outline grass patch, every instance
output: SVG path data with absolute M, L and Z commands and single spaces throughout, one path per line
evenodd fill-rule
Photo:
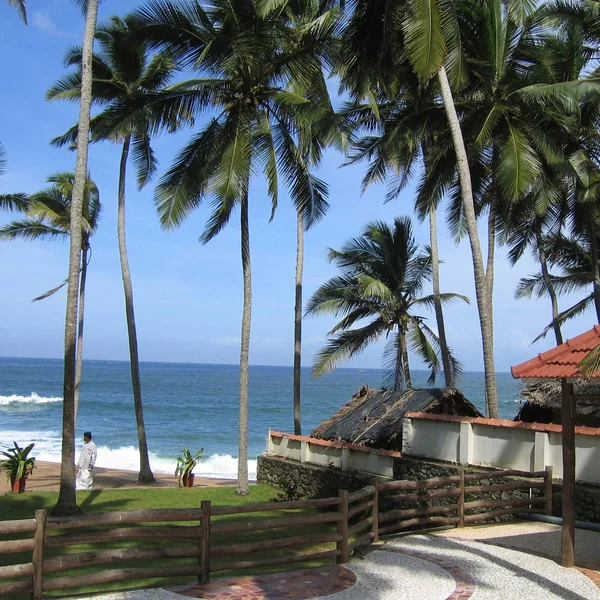
M 129 510 L 156 508 L 180 508 L 199 507 L 201 500 L 210 500 L 214 505 L 223 506 L 242 505 L 267 501 L 276 494 L 275 488 L 261 484 L 250 486 L 250 494 L 246 496 L 236 496 L 235 486 L 180 488 L 155 488 L 151 486 L 141 489 L 112 489 L 84 491 L 77 491 L 77 501 L 84 514 Z M 32 518 L 36 510 L 41 509 L 50 510 L 56 503 L 59 492 L 28 492 L 23 494 L 14 494 L 10 493 L 0 496 L 0 514 L 3 520 L 23 519 Z
M 77 493 L 77 500 L 85 514 L 157 508 L 198 508 L 202 500 L 210 500 L 213 506 L 234 506 L 266 502 L 277 494 L 275 489 L 265 485 L 252 485 L 249 496 L 236 496 L 234 486 L 184 489 L 180 488 L 155 488 L 81 491 Z M 234 546 L 238 544 L 294 536 L 329 533 L 335 530 L 335 524 L 325 523 L 228 534 L 212 535 L 211 546 Z M 143 539 L 113 540 L 109 542 L 83 543 L 65 548 L 47 548 L 44 555 L 48 558 L 67 553 L 77 553 L 120 548 L 157 548 L 181 546 L 197 546 L 197 539 Z M 32 518 L 37 509 L 52 509 L 57 499 L 57 491 L 44 493 L 8 494 L 0 497 L 0 514 L 3 520 Z M 158 559 L 145 561 L 121 560 L 112 564 L 82 567 L 58 573 L 47 574 L 45 578 L 97 572 L 107 569 L 164 566 L 166 561 L 172 566 L 197 564 L 197 559 Z M 45 597 L 86 593 L 95 593 L 117 589 L 128 589 L 180 583 L 194 578 L 138 579 L 80 588 L 62 592 L 45 592 Z M 280 510 L 277 503 L 273 503 L 271 510 L 255 513 L 246 513 L 235 515 L 213 516 L 210 523 L 248 522 L 269 518 L 279 518 L 287 516 L 316 514 L 316 510 Z M 224 558 L 221 560 L 253 560 L 318 552 L 335 548 L 333 542 L 293 548 L 287 548 Z M 316 561 L 253 569 L 252 573 L 287 570 L 330 563 L 331 560 Z M 32 561 L 30 553 L 0 555 L 0 565 L 24 563 Z M 241 575 L 241 571 L 220 572 L 218 576 Z M 10 600 L 26 600 L 27 596 L 12 595 Z M 65 534 L 79 530 L 67 530 Z

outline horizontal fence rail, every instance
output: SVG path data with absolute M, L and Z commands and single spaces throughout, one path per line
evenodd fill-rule
M 339 563 L 346 563 L 354 550 L 379 542 L 380 536 L 409 529 L 443 525 L 458 527 L 520 512 L 552 512 L 552 469 L 548 466 L 544 472 L 494 471 L 453 475 L 417 481 L 379 481 L 355 491 L 340 490 L 337 497 L 250 505 L 212 507 L 210 501 L 202 501 L 200 508 L 136 510 L 48 519 L 45 509 L 36 511 L 35 518 L 16 521 L 0 521 L 0 556 L 31 555 L 31 561 L 0 566 L 0 597 L 11 594 L 31 594 L 33 600 L 41 600 L 44 592 L 73 590 L 78 588 L 145 578 L 196 577 L 200 583 L 208 583 L 211 573 L 332 559 Z M 286 516 L 261 515 L 261 513 L 279 511 Z M 257 532 L 266 539 L 256 540 Z M 305 534 L 308 525 L 315 530 Z

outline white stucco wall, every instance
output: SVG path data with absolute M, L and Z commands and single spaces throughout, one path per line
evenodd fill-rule
M 362 472 L 375 474 L 389 477 L 393 477 L 393 458 L 385 456 L 380 456 L 375 452 L 363 452 L 350 450 L 349 455 L 348 468 Z
M 287 437 L 277 437 L 271 436 L 271 452 L 281 456 L 285 456 L 294 460 L 301 461 L 301 442 L 296 440 L 291 440 Z
M 400 453 L 389 453 L 361 446 L 341 446 L 332 443 L 303 436 L 297 436 L 274 432 L 269 434 L 267 442 L 267 452 L 277 456 L 308 463 L 324 466 L 332 466 L 346 470 L 350 469 L 387 477 L 393 477 L 394 455 L 400 457 Z
M 520 427 L 513 422 L 503 423 L 497 420 L 491 425 L 467 419 L 461 421 L 414 416 L 405 418 L 411 423 L 404 426 L 404 431 L 408 432 L 402 451 L 404 455 L 418 456 L 463 464 L 529 471 L 541 471 L 547 466 L 553 466 L 553 477 L 562 479 L 562 433 L 545 429 L 544 425 Z M 600 485 L 600 435 L 576 434 L 576 480 Z
M 460 423 L 445 421 L 435 421 L 412 419 L 412 427 L 411 454 L 418 456 L 428 457 L 451 462 L 458 462 L 459 458 L 460 428 Z M 406 453 L 404 449 L 402 453 Z
M 472 464 L 484 466 L 491 466 L 528 471 L 534 471 L 534 448 L 535 432 L 531 430 L 524 430 L 473 424 L 473 431 L 474 440 L 473 445 L 473 457 Z
M 332 465 L 341 469 L 342 450 L 339 448 L 335 448 L 307 443 L 304 461 L 324 466 Z

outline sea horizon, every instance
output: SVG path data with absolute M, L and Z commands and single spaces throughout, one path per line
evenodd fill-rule
M 195 471 L 200 477 L 235 478 L 237 471 L 239 384 L 239 364 L 223 364 L 144 361 L 140 363 L 145 422 L 152 469 L 158 473 L 172 473 L 184 445 L 193 451 L 204 448 L 204 454 Z M 35 443 L 34 454 L 39 460 L 60 463 L 61 451 L 63 371 L 61 358 L 0 357 L 0 446 Z M 76 452 L 80 448 L 83 431 L 91 430 L 99 449 L 97 466 L 135 471 L 139 468 L 137 436 L 131 389 L 129 360 L 84 359 L 80 406 L 76 430 Z M 268 429 L 293 432 L 293 366 L 250 365 L 248 468 L 252 477 L 256 477 L 256 458 L 266 447 Z M 351 367 L 342 367 L 319 378 L 312 378 L 310 366 L 302 367 L 302 433 L 308 435 L 322 420 L 330 418 L 361 386 L 382 387 L 385 375 L 382 369 Z M 501 418 L 514 418 L 518 409 L 521 384 L 507 373 L 497 372 Z M 457 386 L 480 411 L 484 412 L 484 373 L 464 371 Z M 414 370 L 413 383 L 415 387 L 428 387 L 426 371 Z
M 156 360 L 140 360 L 140 364 L 157 364 L 182 365 L 230 366 L 235 367 L 239 366 L 239 363 L 199 362 L 190 362 L 172 361 L 164 360 L 160 361 Z M 11 356 L 0 355 L 0 360 L 5 359 L 43 360 L 54 361 L 63 361 L 63 358 L 45 357 Z M 107 362 L 130 363 L 129 359 L 84 358 L 82 362 Z M 254 367 L 285 368 L 293 368 L 293 365 L 277 365 L 258 363 L 250 363 L 249 366 Z M 375 367 L 339 367 L 350 370 L 366 371 L 382 371 L 383 369 Z M 470 370 L 463 370 L 462 373 L 471 373 L 484 374 L 484 370 Z M 415 369 L 411 368 L 411 372 L 428 373 L 429 371 L 425 369 Z M 502 374 L 510 373 L 510 370 L 497 370 L 494 372 Z M 301 365 L 301 369 L 312 369 L 312 366 Z M 433 386 L 437 388 L 443 386 Z

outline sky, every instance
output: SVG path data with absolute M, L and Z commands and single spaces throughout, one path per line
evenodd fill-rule
M 239 215 L 236 211 L 226 229 L 205 246 L 198 242 L 209 212 L 203 206 L 175 231 L 162 231 L 153 205 L 153 183 L 138 192 L 131 167 L 127 190 L 127 240 L 134 292 L 140 355 L 143 361 L 238 363 L 242 299 Z M 48 175 L 74 169 L 75 154 L 69 150 L 52 148 L 48 141 L 77 122 L 77 105 L 44 99 L 45 90 L 66 71 L 62 63 L 67 47 L 81 43 L 84 21 L 77 7 L 67 0 L 29 1 L 29 26 L 25 27 L 9 4 L 0 0 L 0 138 L 8 154 L 7 172 L 0 180 L 0 193 L 37 191 L 45 187 Z M 269 223 L 270 204 L 263 181 L 253 180 L 250 198 L 250 226 L 253 290 L 251 365 L 291 365 L 293 360 L 293 328 L 296 220 L 288 195 L 282 189 L 275 219 Z M 4 242 L 0 244 L 0 312 L 0 356 L 61 358 L 63 354 L 65 292 L 34 304 L 30 300 L 61 282 L 67 276 L 68 242 Z M 100 228 L 92 240 L 93 253 L 89 269 L 86 299 L 84 357 L 90 359 L 126 360 L 128 356 L 125 315 L 116 233 L 116 197 L 120 146 L 107 143 L 90 147 L 89 170 L 99 189 L 103 207 Z M 414 184 L 407 187 L 398 200 L 385 204 L 385 186 L 374 186 L 360 193 L 365 164 L 341 167 L 345 157 L 334 151 L 328 151 L 317 174 L 328 183 L 330 207 L 326 218 L 306 233 L 305 300 L 337 270 L 327 262 L 327 248 L 339 248 L 350 238 L 360 234 L 368 222 L 379 219 L 391 223 L 396 216 L 412 214 Z M 554 346 L 553 337 L 529 345 L 551 319 L 549 300 L 514 300 L 514 290 L 519 279 L 537 270 L 534 260 L 528 255 L 512 269 L 502 248 L 497 251 L 494 301 L 496 370 L 503 371 Z M 451 239 L 440 214 L 441 291 L 463 294 L 471 299 L 470 306 L 459 301 L 445 309 L 448 342 L 468 372 L 483 370 L 480 334 L 468 239 L 457 244 Z M 303 328 L 303 364 L 309 366 L 335 321 L 331 316 L 305 318 Z M 193 132 L 155 138 L 154 147 L 160 162 L 159 178 Z M 362 368 L 379 368 L 383 343 L 376 344 L 343 366 Z M 137 6 L 138 2 L 106 0 L 100 6 L 99 22 L 114 14 L 121 15 Z M 567 338 L 590 329 L 597 320 L 591 310 L 563 328 Z M 423 245 L 429 242 L 428 225 L 413 220 L 417 241 Z M 9 222 L 15 215 L 0 212 L 0 225 Z M 433 314 L 428 315 L 430 327 L 436 328 Z M 574 298 L 561 299 L 563 309 Z M 415 358 L 411 365 L 421 367 Z

